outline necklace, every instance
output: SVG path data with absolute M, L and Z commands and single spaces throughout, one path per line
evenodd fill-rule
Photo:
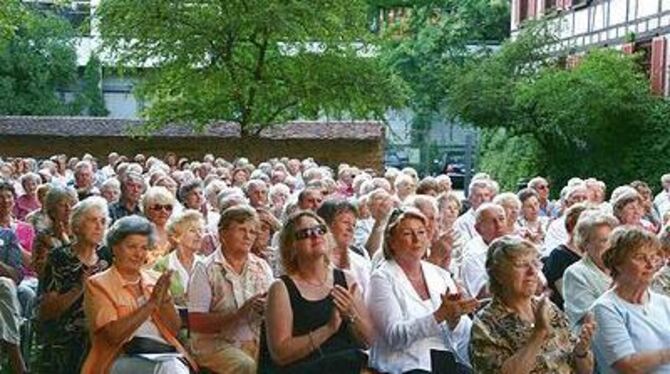
M 326 283 L 328 279 L 328 274 L 327 272 L 323 280 L 317 283 L 310 281 L 305 278 L 301 275 L 300 278 L 301 282 L 313 287 L 318 288 L 323 287 Z

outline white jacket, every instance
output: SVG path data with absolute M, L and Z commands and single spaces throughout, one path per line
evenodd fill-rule
M 468 350 L 472 322 L 467 316 L 463 316 L 453 332 L 445 322 L 438 324 L 432 315 L 441 303 L 441 295 L 445 293 L 456 293 L 456 287 L 448 272 L 430 263 L 422 261 L 422 269 L 431 299 L 425 301 L 421 299 L 400 267 L 395 261 L 389 260 L 382 263 L 380 267 L 374 271 L 370 281 L 367 304 L 378 335 L 371 349 L 370 365 L 376 370 L 389 373 L 400 373 L 415 369 L 431 371 L 430 350 L 434 349 L 453 352 L 460 363 L 470 366 Z

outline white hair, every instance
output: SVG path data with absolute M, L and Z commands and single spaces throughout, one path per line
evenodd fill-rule
M 70 224 L 73 230 L 78 230 L 82 221 L 89 211 L 94 210 L 98 210 L 103 213 L 107 224 L 109 221 L 108 208 L 108 204 L 106 200 L 99 196 L 91 196 L 77 203 L 72 209 L 70 217 Z

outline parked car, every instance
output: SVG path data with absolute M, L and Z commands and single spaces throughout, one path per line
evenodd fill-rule
M 386 168 L 393 167 L 400 169 L 406 167 L 409 163 L 409 156 L 405 152 L 401 151 L 387 151 L 384 156 L 384 164 Z

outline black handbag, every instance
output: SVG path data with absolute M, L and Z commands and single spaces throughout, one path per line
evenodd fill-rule
M 149 354 L 178 353 L 177 349 L 173 346 L 168 344 L 163 343 L 153 339 L 144 337 L 134 337 L 124 345 L 123 349 L 124 353 L 128 355 Z

